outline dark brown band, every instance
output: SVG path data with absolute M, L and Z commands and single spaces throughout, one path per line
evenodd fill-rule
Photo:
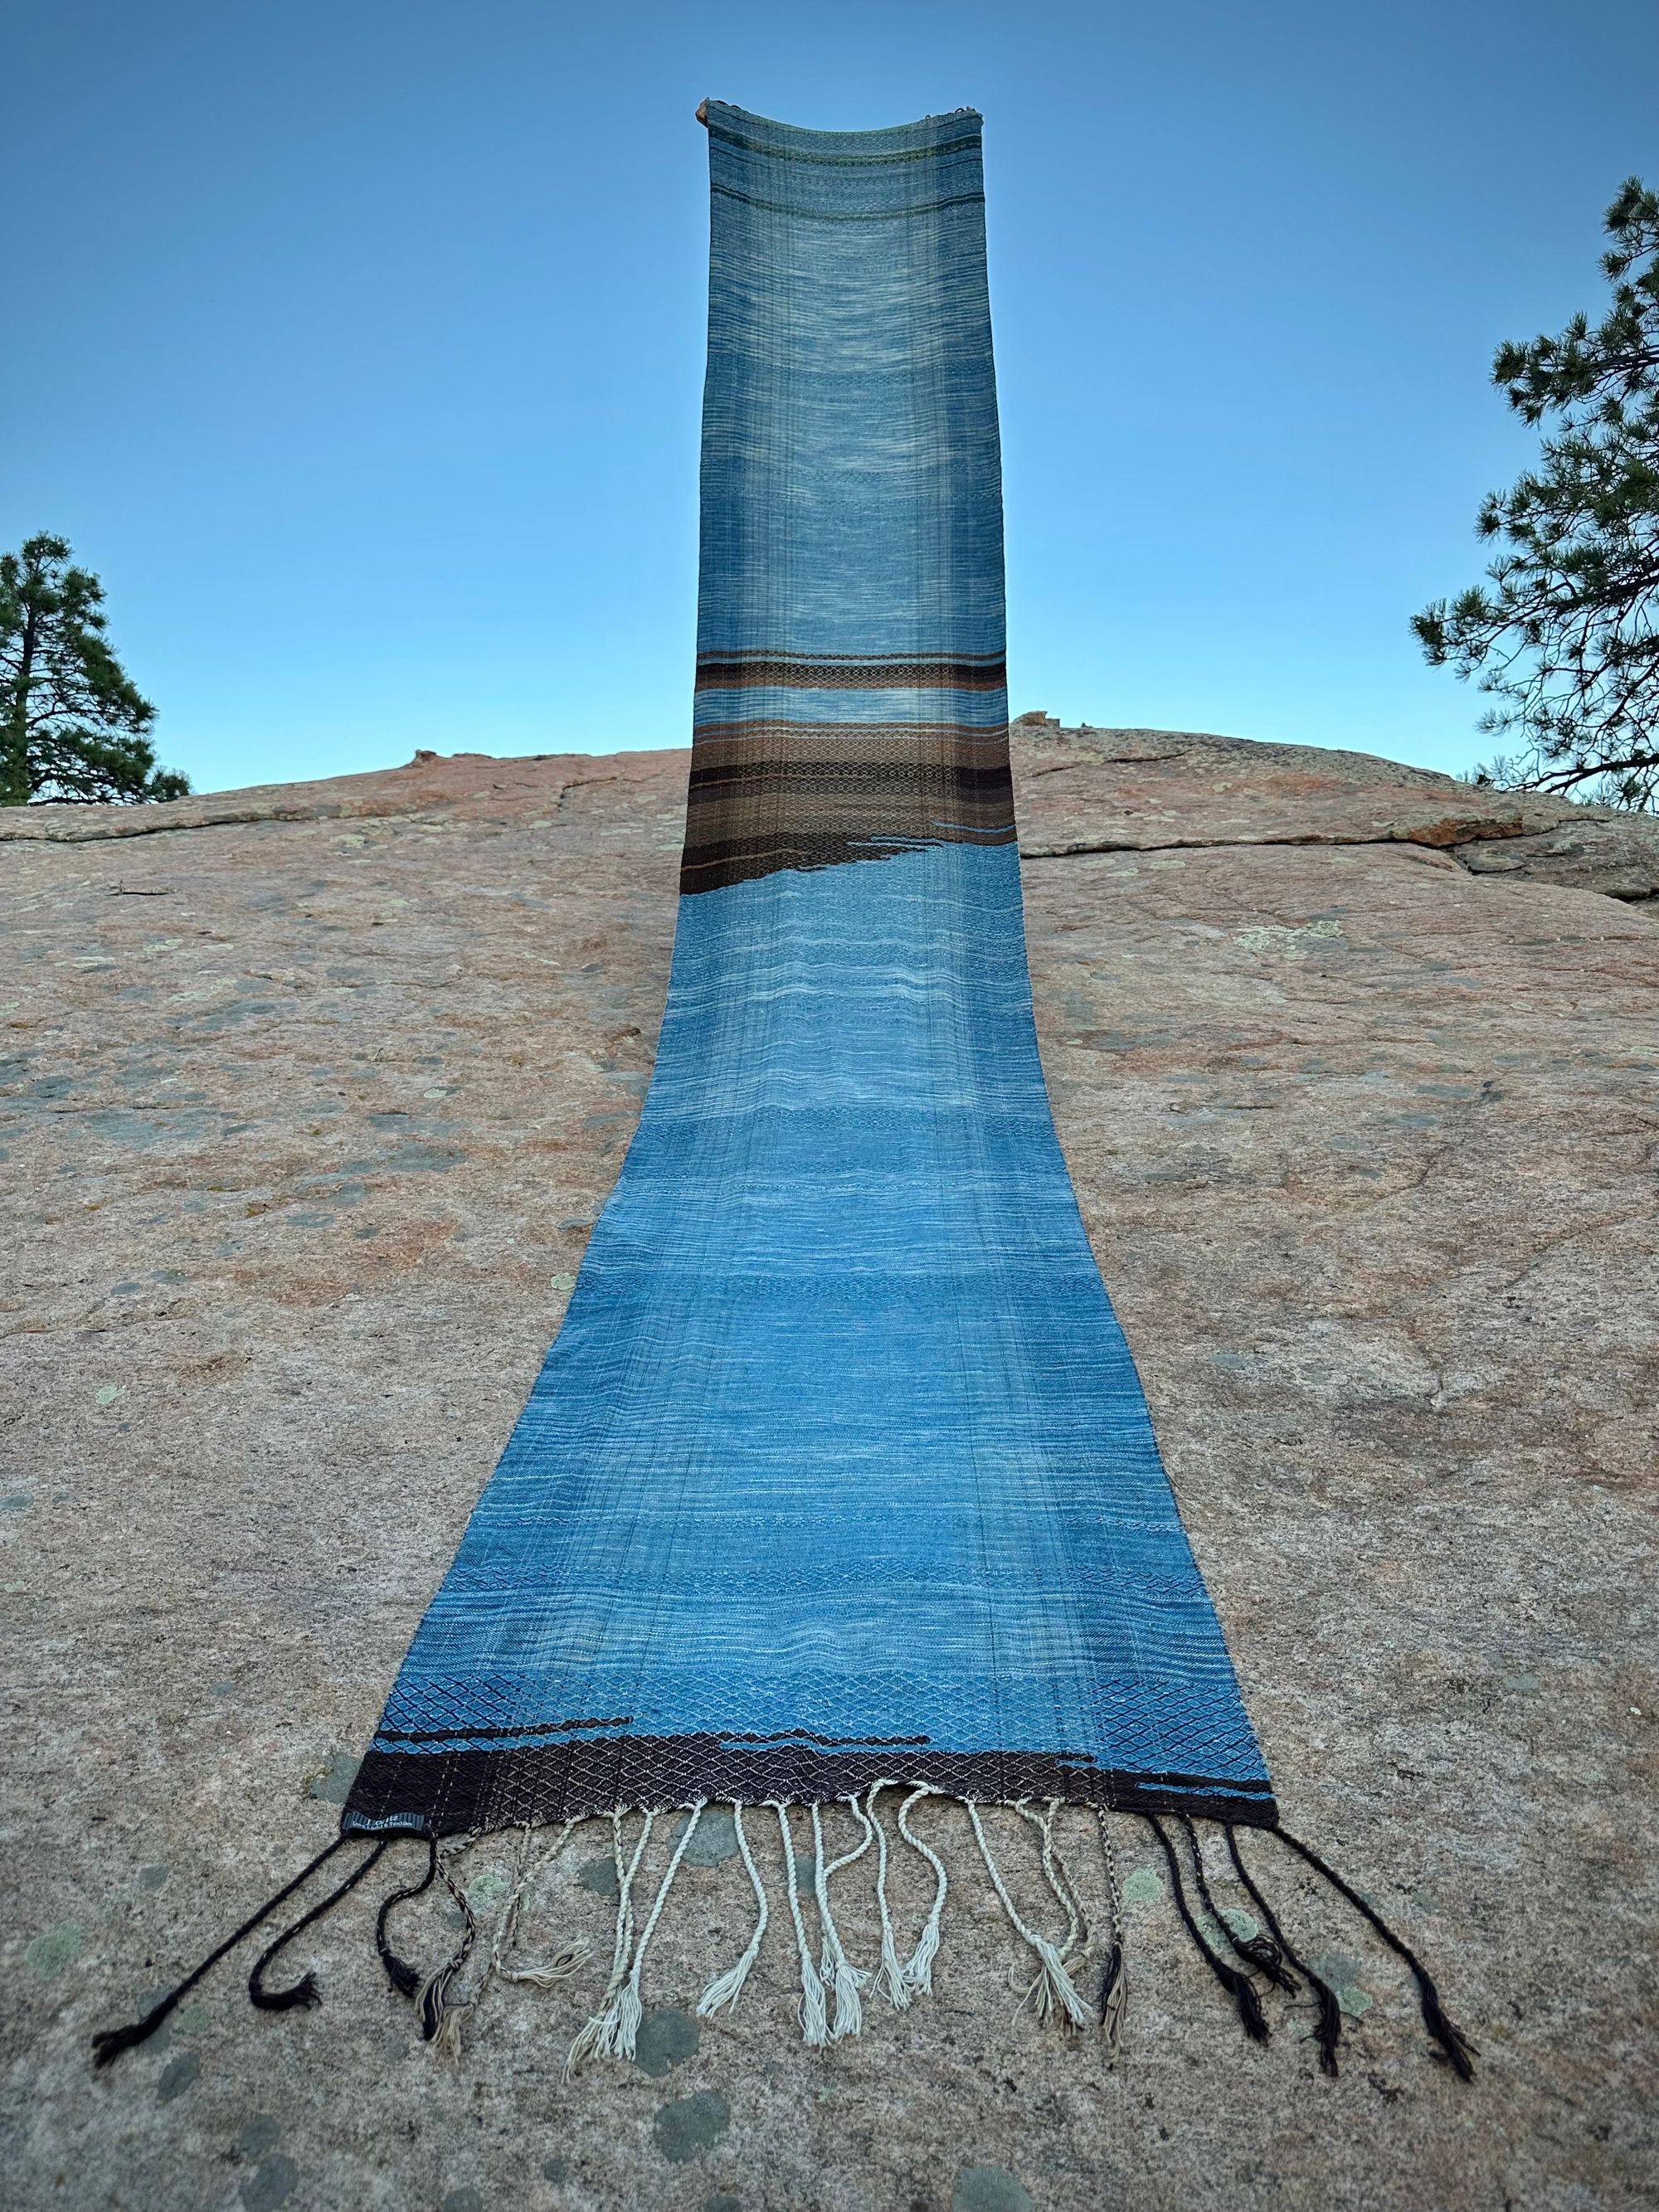
M 944 1795 L 994 1803 L 1053 1799 L 1110 1810 L 1166 1812 L 1271 1827 L 1279 1818 L 1269 1785 L 1197 1776 L 1106 1771 L 1083 1760 L 1025 1752 L 954 1753 L 914 1743 L 871 1743 L 827 1748 L 804 1737 L 761 1742 L 690 1734 L 665 1738 L 631 1736 L 439 1753 L 370 1751 L 358 1772 L 342 1820 L 345 1829 L 391 1826 L 439 1836 L 553 1823 L 626 1808 L 667 1809 L 700 1801 L 830 1802 L 866 1791 L 875 1783 L 923 1784 Z
M 916 846 L 946 843 L 1011 844 L 1016 836 L 1006 726 L 989 730 L 957 724 L 881 725 L 787 724 L 772 720 L 706 726 L 696 735 L 690 769 L 681 888 L 685 894 L 709 891 L 787 869 L 808 870 L 884 859 Z
M 1002 656 L 811 658 L 754 653 L 699 658 L 694 684 L 697 691 L 757 687 L 817 690 L 922 689 L 988 692 L 1006 688 L 1006 661 Z

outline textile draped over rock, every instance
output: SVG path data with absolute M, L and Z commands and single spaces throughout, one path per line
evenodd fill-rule
M 999 443 L 986 279 L 979 118 L 967 111 L 875 134 L 802 132 L 710 104 L 713 221 L 697 677 L 683 896 L 668 1006 L 641 1127 L 591 1241 L 558 1340 L 398 1680 L 346 1812 L 347 1828 L 455 1832 L 713 1798 L 832 1802 L 885 1779 L 975 1799 L 1054 1798 L 1273 1819 L 1266 1773 L 1161 1464 L 1138 1378 L 1099 1278 L 1054 1133 L 1031 1021 L 1007 751 Z

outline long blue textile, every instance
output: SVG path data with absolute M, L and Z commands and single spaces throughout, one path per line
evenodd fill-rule
M 347 1827 L 451 1832 L 711 1797 L 828 1802 L 885 1777 L 992 1802 L 1032 1795 L 1272 1823 L 1269 1782 L 1164 1471 L 1136 1372 L 1091 1253 L 1054 1132 L 1036 1048 L 1007 770 L 1000 458 L 985 267 L 980 118 L 968 110 L 878 133 L 811 133 L 709 103 L 713 210 L 698 669 L 685 870 L 668 1006 L 641 1124 L 589 1247 L 562 1329 L 399 1674 L 345 1815 Z

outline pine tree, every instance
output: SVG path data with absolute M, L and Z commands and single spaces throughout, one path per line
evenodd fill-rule
M 94 574 L 70 565 L 70 548 L 64 538 L 40 533 L 0 560 L 0 805 L 16 805 L 43 800 L 121 802 L 173 799 L 189 792 L 185 776 L 160 768 L 147 734 L 156 713 L 126 676 L 106 641 L 102 587 Z
M 1479 726 L 1518 738 L 1521 750 L 1476 769 L 1477 781 L 1644 809 L 1659 804 L 1659 196 L 1628 179 L 1604 218 L 1612 243 L 1601 264 L 1613 287 L 1612 307 L 1595 329 L 1580 313 L 1560 335 L 1500 346 L 1492 374 L 1522 420 L 1534 427 L 1555 418 L 1537 463 L 1508 492 L 1490 494 L 1479 512 L 1478 532 L 1502 547 L 1487 569 L 1487 581 L 1413 617 L 1430 664 L 1449 665 L 1496 700 Z

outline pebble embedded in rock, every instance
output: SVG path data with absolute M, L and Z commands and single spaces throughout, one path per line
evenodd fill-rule
M 485 1868 L 467 1885 L 465 1891 L 469 1905 L 475 1913 L 490 1914 L 512 1892 L 511 1878 L 499 1868 Z
M 256 2115 L 244 2124 L 236 2138 L 236 2148 L 242 2156 L 257 2161 L 274 2148 L 280 2136 L 280 2124 L 275 2118 L 266 2115 Z
M 1032 2199 L 1024 2186 L 1010 2171 L 998 2165 L 986 2164 L 963 2169 L 957 2177 L 951 2196 L 951 2212 L 1032 2212 Z
M 66 1969 L 80 1954 L 83 1934 L 78 1923 L 67 1919 L 42 1932 L 25 1948 L 24 1960 L 33 1971 L 43 1978 L 50 1978 Z
M 696 2052 L 700 2040 L 700 2029 L 696 2019 L 677 2008 L 665 2008 L 645 2014 L 637 2033 L 634 2063 L 650 2078 L 659 2078 Z
M 671 2162 L 685 2162 L 711 2148 L 728 2130 L 731 2114 L 725 2099 L 714 2091 L 701 2091 L 661 2107 L 653 2118 L 653 2131 L 658 2148 Z
M 702 2212 L 741 2212 L 740 2201 L 736 2196 L 726 2191 L 719 2191 L 711 2196 L 705 2201 Z
M 731 1811 L 712 1808 L 702 1812 L 682 1859 L 683 1865 L 711 1867 L 736 1856 L 738 1847 L 734 1820 Z M 678 1844 L 689 1820 L 689 1814 L 678 1823 L 673 1832 L 673 1842 Z
M 137 1876 L 138 1885 L 143 1890 L 154 1892 L 162 1887 L 168 1879 L 170 1869 L 166 1864 L 153 1864 L 140 1869 Z
M 343 1747 L 331 1747 L 327 1766 L 308 1784 L 307 1795 L 312 1799 L 342 1806 L 346 1802 L 361 1763 L 360 1759 Z
M 157 2101 L 163 2104 L 170 2102 L 191 2087 L 200 2075 L 200 2059 L 195 2052 L 186 2052 L 173 2057 L 163 2069 L 157 2082 Z
M 484 2200 L 481 2191 L 474 2185 L 465 2185 L 449 2191 L 441 2201 L 441 2212 L 483 2212 Z
M 568 2179 L 569 2168 L 568 2161 L 561 2156 L 552 2154 L 543 2161 L 541 2170 L 544 2179 L 556 2185 L 562 2184 Z
M 613 1900 L 619 1897 L 620 1888 L 613 1857 L 607 1856 L 589 1861 L 581 1869 L 579 1878 L 580 1887 L 599 1897 Z
M 243 2182 L 240 2194 L 245 2212 L 276 2212 L 289 2198 L 299 2181 L 299 2169 L 292 2159 L 280 2153 L 263 2158 L 252 2173 Z

